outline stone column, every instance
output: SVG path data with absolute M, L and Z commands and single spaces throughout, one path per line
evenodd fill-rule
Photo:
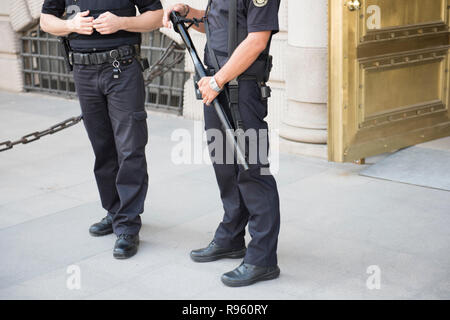
M 306 1 L 288 0 L 288 46 L 286 58 L 286 83 L 287 109 L 284 114 L 280 129 L 281 140 L 280 145 L 283 150 L 298 154 L 327 158 L 327 33 L 327 0 Z

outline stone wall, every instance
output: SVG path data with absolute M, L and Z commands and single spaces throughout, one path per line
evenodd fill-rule
M 0 66 L 1 73 L 0 80 L 0 89 L 18 92 L 23 90 L 22 64 L 19 55 L 20 49 L 19 36 L 13 29 L 10 18 L 11 5 L 14 0 L 1 0 L 0 3 Z

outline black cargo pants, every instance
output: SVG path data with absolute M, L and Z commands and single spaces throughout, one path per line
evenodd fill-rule
M 145 149 L 148 140 L 147 115 L 144 106 L 145 96 L 144 83 L 141 64 L 134 58 L 132 64 L 120 66 L 121 71 L 119 79 L 113 79 L 113 68 L 111 64 L 95 65 L 74 65 L 74 72 L 75 83 L 80 102 L 85 127 L 93 148 L 95 156 L 94 172 L 103 207 L 113 219 L 113 227 L 115 234 L 137 234 L 141 227 L 140 215 L 144 210 L 144 204 L 148 187 L 148 179 Z
M 264 119 L 267 115 L 267 101 L 261 100 L 261 91 L 256 82 L 251 80 L 240 81 L 239 94 L 239 107 L 245 130 L 256 130 L 256 141 L 249 138 L 249 142 L 258 144 L 257 155 L 249 156 L 254 159 L 249 171 L 242 171 L 236 163 L 226 163 L 227 154 L 223 151 L 223 158 L 219 164 L 215 142 L 215 138 L 211 137 L 211 132 L 222 130 L 224 147 L 226 147 L 225 135 L 213 106 L 204 106 L 205 127 L 207 135 L 215 173 L 219 188 L 224 210 L 224 216 L 216 231 L 214 239 L 218 245 L 226 248 L 241 249 L 245 244 L 245 228 L 248 223 L 248 229 L 252 239 L 248 245 L 248 249 L 244 261 L 250 264 L 265 267 L 277 265 L 277 248 L 280 225 L 280 217 L 279 198 L 276 181 L 267 169 L 267 153 L 269 141 L 267 132 L 268 126 Z M 228 102 L 224 93 L 219 94 L 219 101 L 229 114 Z M 266 146 L 261 153 L 259 146 Z M 253 149 L 247 145 L 249 151 Z

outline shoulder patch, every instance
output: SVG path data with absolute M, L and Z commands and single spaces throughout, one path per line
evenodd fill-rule
M 262 7 L 266 6 L 269 0 L 253 0 L 253 4 L 257 7 Z

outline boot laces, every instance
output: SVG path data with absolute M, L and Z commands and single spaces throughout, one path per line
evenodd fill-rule
M 122 234 L 118 236 L 118 239 L 123 239 L 127 240 L 133 237 L 131 236 L 133 235 L 126 234 Z

